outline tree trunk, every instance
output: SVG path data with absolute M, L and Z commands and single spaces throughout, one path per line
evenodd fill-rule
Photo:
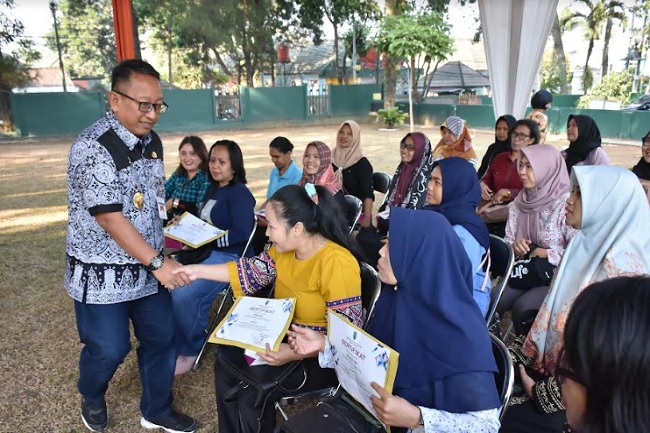
M 139 35 L 139 19 L 137 13 L 132 13 L 132 19 L 133 35 L 134 47 L 135 59 L 142 59 L 141 52 L 140 42 Z M 133 7 L 131 4 L 131 8 L 133 11 Z
M 387 109 L 395 106 L 396 97 L 395 95 L 396 91 L 397 73 L 394 59 L 386 54 L 384 65 L 384 108 Z M 385 0 L 385 16 L 391 16 L 396 14 L 396 0 Z M 380 56 L 380 53 L 376 54 Z
M 333 70 L 338 79 L 338 83 L 342 85 L 342 76 L 339 70 L 339 61 L 338 46 L 339 42 L 338 31 L 338 27 L 337 23 L 332 22 L 334 29 L 334 57 Z
M 553 24 L 551 29 L 554 45 L 555 57 L 560 73 L 561 80 L 560 83 L 560 91 L 565 94 L 568 93 L 567 68 L 566 58 L 563 46 L 562 33 L 558 14 L 556 12 Z
M 409 90 L 408 94 L 409 98 L 409 114 L 410 128 L 410 132 L 414 131 L 413 108 L 413 84 L 414 78 L 415 60 L 413 56 L 410 60 L 409 81 Z
M 611 17 L 607 19 L 604 37 L 603 50 L 602 60 L 601 67 L 601 79 L 605 77 L 608 73 L 608 54 L 609 44 L 611 37 L 613 22 Z
M 588 49 L 585 64 L 583 72 L 583 95 L 587 92 L 593 83 L 593 79 L 588 79 L 588 74 L 590 74 L 589 69 L 589 61 L 593 50 L 594 44 L 594 38 L 590 38 L 588 45 Z
M 168 62 L 168 80 L 170 88 L 174 87 L 173 86 L 172 65 L 172 56 L 173 36 L 172 32 L 173 22 L 173 17 L 171 12 L 168 19 L 168 44 L 167 48 Z
M 215 59 L 219 65 L 223 70 L 224 74 L 230 77 L 232 74 L 231 72 L 221 57 L 217 49 L 213 47 L 210 48 L 210 49 L 215 57 Z

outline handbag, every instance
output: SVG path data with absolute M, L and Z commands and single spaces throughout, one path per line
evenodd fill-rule
M 547 258 L 537 257 L 530 258 L 530 253 L 535 250 L 538 246 L 531 243 L 529 253 L 524 257 L 515 261 L 509 278 L 508 285 L 514 289 L 525 290 L 535 287 L 544 286 L 549 286 L 553 276 L 554 271 L 556 267 L 549 262 Z
M 194 249 L 182 249 L 176 253 L 176 260 L 180 263 L 184 265 L 195 264 L 200 263 L 207 259 L 210 255 L 213 249 L 211 243 L 209 243 Z
M 499 223 L 507 221 L 509 214 L 509 204 L 501 204 L 499 205 L 494 205 L 483 209 L 479 215 L 483 221 L 487 224 Z
M 215 368 L 222 374 L 229 375 L 237 380 L 237 384 L 225 393 L 223 397 L 224 401 L 231 401 L 235 400 L 239 392 L 246 388 L 252 388 L 256 390 L 257 394 L 254 405 L 255 409 L 262 406 L 262 410 L 273 393 L 290 393 L 298 391 L 304 386 L 307 380 L 307 371 L 302 359 L 290 362 L 281 366 L 273 366 L 263 365 L 250 367 L 244 358 L 243 349 L 231 346 L 219 345 L 215 353 Z M 294 376 L 293 372 L 301 370 L 302 375 Z
M 292 417 L 279 426 L 278 431 L 286 433 L 365 433 L 386 432 L 378 420 L 373 417 L 341 388 L 336 395 L 319 403 L 314 407 L 309 408 Z

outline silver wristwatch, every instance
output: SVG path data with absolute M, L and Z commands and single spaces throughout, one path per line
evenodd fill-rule
M 163 266 L 164 262 L 164 258 L 163 254 L 158 254 L 152 258 L 149 264 L 145 266 L 147 270 L 152 271 L 154 271 L 159 269 Z

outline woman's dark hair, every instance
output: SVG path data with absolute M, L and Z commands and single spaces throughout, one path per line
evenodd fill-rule
M 534 138 L 534 142 L 531 144 L 539 144 L 541 137 L 539 126 L 534 120 L 530 119 L 521 119 L 517 120 L 510 130 L 510 135 L 518 125 L 524 126 L 528 127 L 532 136 L 531 138 Z
M 285 154 L 293 150 L 294 146 L 287 137 L 279 136 L 273 139 L 268 146 L 279 150 L 280 152 Z
M 243 159 L 243 155 L 241 149 L 237 143 L 231 140 L 218 140 L 210 147 L 209 155 L 211 156 L 213 149 L 217 146 L 222 146 L 227 148 L 229 154 L 231 166 L 234 173 L 233 178 L 229 183 L 229 186 L 236 182 L 239 182 L 245 184 L 247 183 Z M 216 183 L 216 181 L 210 176 L 211 183 Z
M 199 170 L 208 172 L 208 162 L 209 158 L 206 146 L 204 142 L 200 137 L 196 136 L 187 136 L 182 139 L 178 149 L 179 153 L 185 144 L 190 144 L 195 154 L 200 158 L 201 162 L 199 166 Z M 180 163 L 175 172 L 177 176 L 185 175 L 187 171 Z
M 603 433 L 650 432 L 650 306 L 650 277 L 646 276 L 620 277 L 595 283 L 586 288 L 575 300 L 567 319 L 564 336 L 564 351 L 561 365 L 573 371 L 577 379 L 587 390 L 587 405 L 580 429 L 580 433 Z
M 323 186 L 315 185 L 318 198 L 318 205 L 312 201 L 304 187 L 297 185 L 288 185 L 275 192 L 269 200 L 272 204 L 280 219 L 284 221 L 289 228 L 298 223 L 302 223 L 307 233 L 318 234 L 350 251 L 359 261 L 363 261 L 363 255 L 356 241 L 349 233 L 349 229 L 343 212 L 334 196 Z
M 121 62 L 113 68 L 111 75 L 111 89 L 116 91 L 116 86 L 123 82 L 129 81 L 133 73 L 138 73 L 151 76 L 160 81 L 160 74 L 148 63 L 139 59 L 129 59 Z

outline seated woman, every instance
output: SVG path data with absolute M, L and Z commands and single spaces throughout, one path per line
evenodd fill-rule
M 511 115 L 503 115 L 496 120 L 495 127 L 495 139 L 494 143 L 489 145 L 484 155 L 480 166 L 478 170 L 478 178 L 481 179 L 486 172 L 493 158 L 499 154 L 510 150 L 509 132 L 514 126 L 516 122 L 516 118 Z
M 241 149 L 233 140 L 218 140 L 211 148 L 209 154 L 209 166 L 212 182 L 205 196 L 205 201 L 199 211 L 200 218 L 227 232 L 211 243 L 211 253 L 200 263 L 209 264 L 225 263 L 235 260 L 241 255 L 253 229 L 255 200 L 246 185 L 246 176 Z M 205 337 L 204 330 L 208 322 L 209 310 L 216 296 L 227 287 L 227 284 L 219 284 L 206 280 L 198 280 L 186 287 L 178 288 L 171 293 L 176 322 L 175 343 L 178 355 L 176 366 L 176 375 L 188 372 L 201 349 Z
M 457 235 L 444 217 L 434 212 L 425 212 L 396 208 L 391 212 L 389 240 L 380 252 L 379 277 L 384 284 L 368 329 L 370 334 L 399 352 L 399 362 L 392 395 L 376 383 L 371 384 L 377 393 L 371 399 L 381 421 L 391 427 L 412 428 L 423 426 L 425 432 L 459 432 L 496 433 L 499 428 L 499 400 L 494 377 L 496 366 L 485 321 L 472 297 L 472 266 Z M 308 329 L 293 327 L 289 334 L 289 344 L 299 355 L 320 352 L 319 359 L 323 367 L 333 367 L 331 350 L 326 338 Z M 364 425 L 370 423 L 359 416 L 352 424 Z M 431 265 L 431 251 L 436 251 L 436 266 Z M 357 431 L 343 424 L 340 432 Z M 340 403 L 335 396 L 329 403 L 335 406 Z M 422 230 L 423 227 L 436 227 L 431 230 Z
M 360 128 L 358 124 L 351 120 L 346 120 L 339 128 L 336 141 L 336 145 L 332 153 L 332 163 L 337 179 L 342 186 L 346 194 L 352 195 L 360 199 L 363 203 L 363 210 L 362 217 L 359 222 L 362 227 L 370 227 L 372 219 L 372 208 L 374 200 L 374 195 L 372 181 L 373 167 L 363 153 L 360 142 Z
M 553 100 L 553 95 L 548 91 L 543 89 L 536 92 L 531 99 L 531 105 L 532 109 L 527 118 L 534 121 L 538 126 L 540 133 L 539 143 L 544 144 L 546 140 L 546 136 L 548 131 L 548 116 L 546 113 L 549 108 L 550 110 Z
M 335 198 L 341 210 L 345 209 L 345 199 L 341 184 L 337 179 L 332 166 L 332 154 L 330 148 L 324 143 L 320 141 L 311 141 L 306 148 L 303 157 L 303 173 L 298 185 L 303 186 L 309 183 L 316 185 L 323 185 Z
M 636 174 L 640 181 L 646 193 L 649 203 L 650 201 L 650 131 L 642 138 L 642 156 L 638 163 L 633 167 L 632 171 Z
M 292 159 L 292 153 L 294 146 L 289 139 L 279 136 L 273 139 L 269 145 L 269 154 L 274 165 L 269 177 L 269 183 L 266 196 L 267 200 L 279 189 L 287 185 L 297 184 L 300 180 L 302 176 L 302 171 Z
M 622 275 L 640 275 L 650 273 L 650 227 L 647 223 L 650 219 L 650 210 L 636 176 L 628 170 L 612 166 L 575 166 L 573 170 L 571 180 L 573 192 L 567 202 L 566 223 L 579 230 L 567 247 L 562 261 L 557 269 L 552 285 L 527 337 L 518 339 L 510 351 L 516 361 L 523 365 L 518 369 L 527 393 L 511 400 L 514 404 L 510 406 L 503 420 L 502 432 L 544 432 L 559 431 L 566 420 L 557 382 L 553 378 L 560 357 L 566 317 L 576 296 L 589 284 Z M 602 381 L 608 378 L 618 379 L 612 371 Z
M 650 375 L 646 374 L 650 367 L 650 309 L 650 277 L 620 277 L 589 285 L 575 300 L 567 318 L 563 341 L 563 354 L 556 369 L 556 377 L 561 387 L 570 431 L 578 433 L 603 432 L 637 432 L 650 431 L 650 411 L 647 406 L 650 393 Z
M 505 224 L 508 218 L 508 204 L 516 197 L 523 187 L 518 171 L 517 162 L 520 154 L 520 150 L 530 145 L 539 144 L 540 134 L 538 125 L 530 119 L 522 119 L 517 121 L 510 133 L 511 148 L 509 152 L 504 152 L 496 156 L 492 161 L 486 173 L 481 180 L 480 184 L 483 203 L 479 209 L 479 213 L 485 221 L 489 223 L 488 227 L 491 232 L 502 238 L 505 234 Z
M 274 165 L 270 173 L 266 197 L 267 200 L 279 189 L 287 185 L 297 184 L 300 180 L 302 176 L 302 171 L 291 158 L 294 146 L 286 137 L 278 136 L 273 139 L 269 145 L 269 154 Z M 267 243 L 268 239 L 265 235 L 266 227 L 266 220 L 262 217 L 258 217 L 257 226 L 256 231 L 251 244 L 254 254 L 258 254 L 262 252 Z M 265 207 L 266 201 L 260 207 L 261 210 Z
M 465 120 L 456 116 L 452 116 L 447 118 L 440 128 L 442 138 L 433 151 L 433 157 L 435 161 L 453 156 L 461 157 L 468 160 L 476 168 L 478 164 L 478 159 L 472 146 L 471 137 L 467 128 Z
M 567 126 L 567 138 L 569 141 L 569 147 L 562 152 L 565 159 L 567 168 L 569 173 L 574 165 L 610 165 L 611 163 L 608 156 L 601 146 L 602 142 L 600 132 L 596 123 L 591 117 L 584 115 L 569 115 Z
M 279 298 L 295 297 L 297 300 L 293 324 L 325 333 L 326 329 L 326 309 L 331 308 L 345 314 L 354 324 L 361 325 L 362 315 L 360 271 L 353 242 L 337 214 L 338 208 L 334 199 L 325 187 L 308 185 L 313 197 L 302 187 L 291 185 L 278 190 L 269 200 L 266 206 L 268 224 L 267 233 L 273 245 L 268 251 L 252 258 L 243 258 L 235 262 L 213 266 L 194 265 L 182 267 L 178 272 L 186 274 L 191 280 L 206 279 L 231 283 L 236 296 L 250 295 L 267 286 L 275 284 L 274 297 Z M 233 398 L 227 398 L 228 391 L 237 386 L 238 380 L 230 376 L 215 363 L 215 376 L 219 429 L 224 432 L 272 432 L 275 427 L 274 402 L 282 396 L 276 393 L 270 395 L 262 405 L 253 405 L 259 394 L 252 387 L 243 389 Z M 277 353 L 269 350 L 259 356 L 269 364 L 249 367 L 244 359 L 243 350 L 228 346 L 218 346 L 231 361 L 245 369 L 255 369 L 256 375 L 271 376 L 284 364 L 305 358 L 283 343 Z M 332 372 L 321 370 L 315 357 L 305 359 L 308 381 L 300 390 L 304 391 L 335 385 L 336 379 Z M 288 380 L 288 388 L 297 387 L 303 379 L 302 369 L 297 369 Z
M 473 272 L 473 297 L 485 318 L 490 302 L 491 283 L 486 271 L 487 267 L 487 259 L 486 254 L 490 244 L 490 238 L 486 225 L 478 216 L 475 210 L 480 198 L 480 188 L 472 166 L 468 161 L 456 156 L 435 162 L 433 170 L 427 191 L 427 204 L 423 209 L 435 211 L 445 216 L 459 237 L 472 265 Z
M 165 183 L 165 207 L 170 217 L 182 215 L 186 211 L 196 215 L 200 204 L 210 183 L 208 175 L 208 154 L 205 144 L 201 138 L 196 136 L 185 136 L 179 146 L 179 158 L 180 162 L 178 167 Z
M 375 267 L 379 258 L 378 252 L 383 244 L 381 240 L 386 235 L 388 228 L 388 221 L 390 209 L 396 207 L 401 207 L 409 209 L 421 209 L 426 203 L 426 189 L 430 178 L 433 162 L 431 143 L 425 135 L 419 132 L 407 133 L 401 141 L 399 147 L 401 160 L 393 176 L 385 196 L 385 200 L 380 208 L 376 220 L 376 227 L 361 228 L 357 236 L 357 240 L 362 249 L 369 264 Z
M 512 321 L 517 335 L 526 333 L 547 293 L 554 269 L 559 264 L 569 240 L 577 233 L 565 220 L 566 211 L 565 204 L 569 194 L 569 177 L 566 172 L 564 162 L 559 151 L 553 146 L 544 144 L 522 148 L 519 164 L 519 172 L 524 188 L 511 204 L 507 223 L 505 240 L 512 245 L 517 260 L 508 284 L 503 293 L 497 309 L 500 315 L 512 309 Z

